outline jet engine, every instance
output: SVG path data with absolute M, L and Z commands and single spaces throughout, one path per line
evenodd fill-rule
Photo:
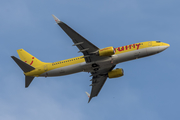
M 115 54 L 114 48 L 111 46 L 112 47 L 107 47 L 99 50 L 97 54 L 99 55 L 97 56 L 110 56 L 114 54 Z
M 124 75 L 124 72 L 122 68 L 119 69 L 119 68 L 116 69 L 109 72 L 108 73 L 108 77 L 111 78 L 115 78 L 120 77 Z

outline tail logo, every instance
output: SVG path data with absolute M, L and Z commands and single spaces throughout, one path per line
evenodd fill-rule
M 30 64 L 28 65 L 32 65 L 33 63 L 33 59 Z M 34 59 L 34 57 L 31 58 Z M 27 63 L 27 61 L 24 62 Z

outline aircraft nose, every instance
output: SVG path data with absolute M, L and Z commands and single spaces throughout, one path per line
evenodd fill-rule
M 166 43 L 162 43 L 161 47 L 160 45 L 159 48 L 159 52 L 161 52 L 168 48 L 170 45 Z

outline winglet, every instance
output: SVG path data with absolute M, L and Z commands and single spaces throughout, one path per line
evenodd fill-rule
M 89 98 L 90 98 L 90 94 L 87 92 L 85 92 Z
M 90 98 L 90 94 L 87 92 L 85 92 L 89 98 L 88 104 L 92 98 L 91 96 Z
M 60 23 L 61 21 L 54 15 L 52 15 L 54 19 L 56 22 L 56 23 Z

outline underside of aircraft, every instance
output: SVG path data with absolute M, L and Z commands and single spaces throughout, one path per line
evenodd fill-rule
M 56 22 L 72 40 L 74 44 L 72 45 L 75 46 L 79 49 L 79 52 L 83 53 L 83 56 L 76 57 L 51 63 L 46 63 L 39 60 L 24 50 L 22 49 L 17 50 L 20 59 L 15 57 L 16 56 L 11 56 L 12 58 L 19 66 L 23 71 L 25 76 L 25 87 L 27 88 L 35 77 L 47 77 L 60 76 L 67 75 L 79 72 L 90 72 L 91 74 L 92 80 L 91 78 L 92 84 L 89 86 L 92 86 L 91 93 L 86 92 L 87 96 L 89 97 L 89 101 L 88 102 L 94 97 L 98 95 L 100 91 L 107 79 L 108 78 L 115 78 L 120 77 L 124 75 L 124 72 L 122 68 L 118 68 L 114 69 L 116 65 L 116 64 L 139 58 L 145 57 L 156 54 L 163 51 L 169 47 L 170 45 L 169 44 L 158 41 L 149 41 L 132 44 L 119 47 L 115 48 L 111 46 L 101 49 L 96 46 L 89 41 L 87 40 L 71 28 L 63 22 L 59 20 L 56 16 L 52 15 Z

